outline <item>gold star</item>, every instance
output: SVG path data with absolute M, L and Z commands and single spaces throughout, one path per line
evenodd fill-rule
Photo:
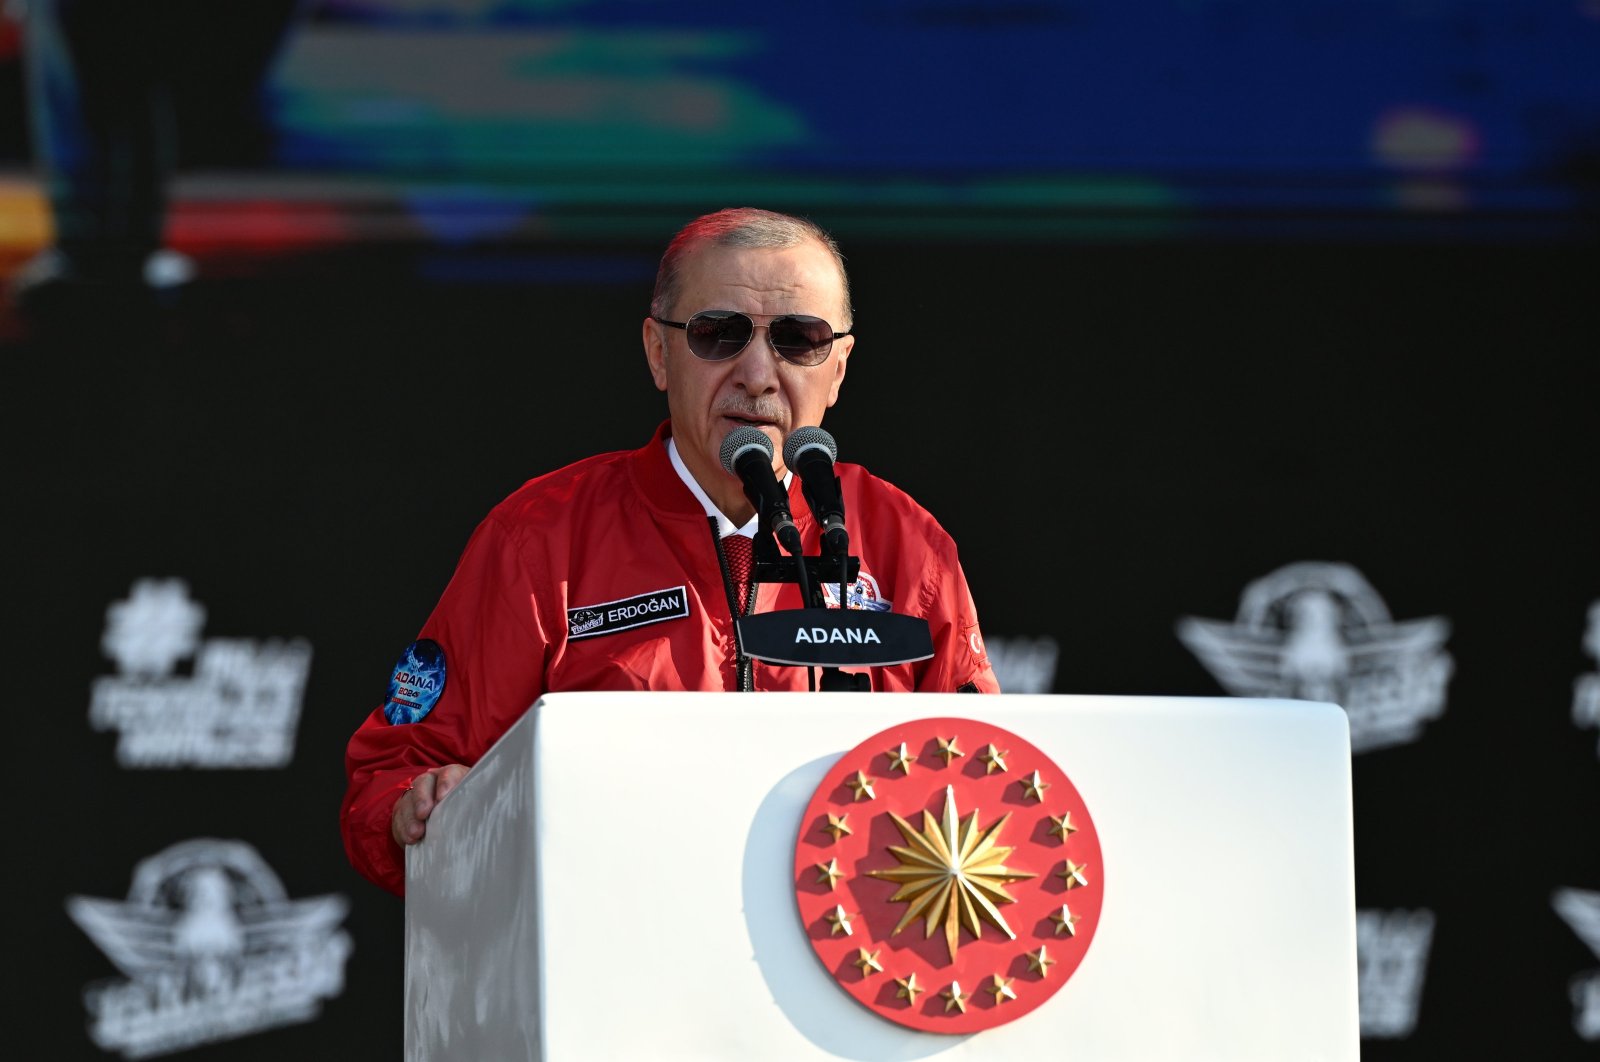
M 981 938 L 981 922 L 988 922 L 1015 941 L 1016 937 L 996 905 L 1016 902 L 1003 886 L 1037 875 L 1007 867 L 1004 861 L 1014 849 L 995 843 L 1009 819 L 1009 813 L 980 832 L 976 810 L 963 822 L 959 820 L 952 786 L 947 788 L 942 824 L 924 809 L 921 832 L 892 811 L 888 813 L 906 842 L 906 846 L 888 846 L 901 865 L 893 868 L 867 871 L 870 876 L 902 884 L 889 902 L 906 902 L 909 907 L 890 935 L 895 935 L 920 916 L 925 922 L 925 938 L 930 938 L 942 926 L 951 960 L 956 958 L 961 928 L 965 927 L 974 939 Z
M 1045 945 L 1041 945 L 1037 951 L 1027 953 L 1030 972 L 1036 972 L 1042 977 L 1048 976 L 1048 967 L 1057 963 L 1058 960 L 1048 957 Z
M 989 744 L 985 752 L 979 755 L 979 759 L 987 764 L 986 774 L 993 773 L 996 769 L 1004 772 L 1008 770 L 1003 757 L 1010 754 L 1006 751 L 1000 751 L 994 744 Z
M 919 757 L 908 752 L 907 745 L 903 741 L 896 750 L 888 750 L 891 769 L 899 769 L 905 774 L 909 774 L 910 765 Z
M 846 785 L 856 793 L 856 800 L 869 799 L 875 798 L 875 793 L 873 789 L 874 780 L 869 778 L 862 772 L 858 771 L 853 779 L 847 780 Z
M 1051 825 L 1049 829 L 1050 833 L 1054 834 L 1064 843 L 1072 833 L 1076 833 L 1078 828 L 1070 823 L 1070 811 L 1059 817 L 1048 816 Z
M 1070 913 L 1068 905 L 1063 904 L 1059 911 L 1053 913 L 1049 916 L 1051 920 L 1057 923 L 1056 936 L 1065 933 L 1074 937 L 1076 932 L 1075 926 L 1081 917 Z
M 825 916 L 825 920 L 833 926 L 830 935 L 837 935 L 841 932 L 847 936 L 852 935 L 853 931 L 849 916 L 843 906 L 836 906 L 834 911 Z
M 837 867 L 837 858 L 833 858 L 826 864 L 819 863 L 815 865 L 819 871 L 817 883 L 826 882 L 832 890 L 838 880 L 846 875 Z
M 1030 776 L 1021 781 L 1025 797 L 1031 797 L 1036 800 L 1042 801 L 1044 791 L 1052 786 L 1042 780 L 1039 773 L 1036 769 Z
M 918 984 L 915 971 L 905 978 L 897 978 L 896 983 L 899 987 L 896 998 L 908 1000 L 908 1006 L 915 1006 L 917 995 L 926 991 L 924 987 Z
M 863 979 L 870 976 L 874 973 L 883 971 L 878 957 L 882 949 L 869 953 L 865 948 L 858 948 L 858 957 L 852 962 L 861 970 Z
M 996 1006 L 1008 1000 L 1015 1001 L 1017 997 L 1015 991 L 1010 987 L 1014 978 L 1005 978 L 995 973 L 992 977 L 992 983 L 986 990 L 995 996 Z
M 945 1014 L 954 1009 L 963 1014 L 966 1012 L 966 1006 L 970 996 L 962 992 L 959 982 L 952 982 L 949 988 L 940 994 L 947 999 Z
M 953 735 L 950 739 L 935 738 L 938 748 L 938 754 L 944 756 L 946 767 L 950 764 L 953 758 L 964 756 L 964 752 L 958 748 L 956 744 L 958 737 Z
M 1069 858 L 1062 869 L 1056 872 L 1055 876 L 1062 878 L 1065 882 L 1068 890 L 1078 886 L 1085 886 L 1089 883 L 1086 877 L 1082 872 L 1087 865 L 1073 863 Z
M 836 842 L 842 835 L 849 835 L 853 832 L 846 824 L 848 813 L 836 816 L 831 813 L 826 813 L 827 823 L 819 829 L 824 832 L 831 832 Z

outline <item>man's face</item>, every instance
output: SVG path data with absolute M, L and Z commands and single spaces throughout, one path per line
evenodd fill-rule
M 814 367 L 797 366 L 780 358 L 770 345 L 767 328 L 771 315 L 804 314 L 823 318 L 837 331 L 845 329 L 842 283 L 832 254 L 822 245 L 809 241 L 790 248 L 729 248 L 704 244 L 690 251 L 682 265 L 680 295 L 665 316 L 679 322 L 703 310 L 733 310 L 750 314 L 758 326 L 748 344 L 735 358 L 714 362 L 703 361 L 688 350 L 684 332 L 647 319 L 642 326 L 646 355 L 656 387 L 667 393 L 674 439 L 687 466 L 707 490 L 717 476 L 738 483 L 720 469 L 720 447 L 727 433 L 739 426 L 754 425 L 773 441 L 776 473 L 783 475 L 781 454 L 784 440 L 796 427 L 820 425 L 824 412 L 836 402 L 854 339 L 847 336 L 834 341 L 828 358 Z

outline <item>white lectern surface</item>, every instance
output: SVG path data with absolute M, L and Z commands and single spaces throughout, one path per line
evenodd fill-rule
M 1041 1058 L 1157 1060 L 1355 1059 L 1359 1056 L 1349 745 L 1345 714 L 1333 704 L 1243 699 L 851 694 L 584 693 L 546 696 L 437 808 L 426 840 L 408 853 L 406 1037 L 408 1059 L 798 1059 Z M 828 768 L 859 741 L 899 722 L 938 716 L 966 717 L 1000 726 L 1029 740 L 1064 770 L 1088 806 L 1102 847 L 1106 881 L 1099 926 L 1080 968 L 1050 1000 L 1012 1023 L 966 1037 L 917 1032 L 882 1019 L 849 997 L 817 960 L 798 917 L 793 883 L 795 842 L 805 807 Z

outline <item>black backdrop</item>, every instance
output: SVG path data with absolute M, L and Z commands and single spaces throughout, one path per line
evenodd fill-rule
M 1368 1057 L 1581 1057 L 1568 983 L 1600 962 L 1550 906 L 1553 889 L 1600 889 L 1597 735 L 1571 718 L 1574 680 L 1600 667 L 1581 647 L 1587 609 L 1600 595 L 1595 254 L 1590 244 L 884 244 L 838 227 L 854 276 L 860 337 L 841 403 L 827 421 L 844 453 L 916 495 L 955 536 L 990 639 L 1051 637 L 1061 646 L 1055 692 L 1216 695 L 1221 687 L 1174 635 L 1181 616 L 1231 618 L 1246 583 L 1297 560 L 1343 561 L 1359 569 L 1398 618 L 1446 616 L 1455 665 L 1444 712 L 1414 741 L 1354 759 L 1358 903 L 1363 910 L 1431 910 L 1436 921 L 1414 1033 L 1366 1041 Z M 346 866 L 336 830 L 344 740 L 381 696 L 396 653 L 415 635 L 477 519 L 526 478 L 592 452 L 639 445 L 665 411 L 646 374 L 637 339 L 659 241 L 493 254 L 406 247 L 357 248 L 200 284 L 185 302 L 150 313 L 98 310 L 5 325 L 13 625 L 23 652 L 13 674 L 12 867 L 24 895 L 10 937 L 7 990 L 55 1057 L 104 1057 L 85 1035 L 84 987 L 117 971 L 65 911 L 67 896 L 125 898 L 137 862 L 190 837 L 245 840 L 278 873 L 289 896 L 349 896 L 347 985 L 316 1020 L 195 1049 L 188 1058 L 397 1057 L 400 1049 L 401 907 Z M 207 611 L 205 636 L 305 637 L 315 649 L 292 765 L 268 770 L 132 770 L 117 766 L 114 736 L 89 729 L 90 683 L 114 670 L 100 647 L 108 607 L 144 577 L 180 577 Z M 494 282 L 493 276 L 557 276 L 580 254 L 609 280 Z

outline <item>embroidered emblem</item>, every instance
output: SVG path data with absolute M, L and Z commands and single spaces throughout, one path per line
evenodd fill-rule
M 887 601 L 883 596 L 874 577 L 863 569 L 858 575 L 857 580 L 850 585 L 848 604 L 847 608 L 874 611 L 892 611 L 892 602 Z M 822 584 L 823 595 L 826 606 L 830 608 L 839 608 L 838 582 Z
M 430 638 L 413 642 L 402 654 L 390 679 L 384 713 L 390 724 L 407 724 L 419 722 L 431 712 L 445 688 L 446 676 L 446 660 L 442 647 Z

